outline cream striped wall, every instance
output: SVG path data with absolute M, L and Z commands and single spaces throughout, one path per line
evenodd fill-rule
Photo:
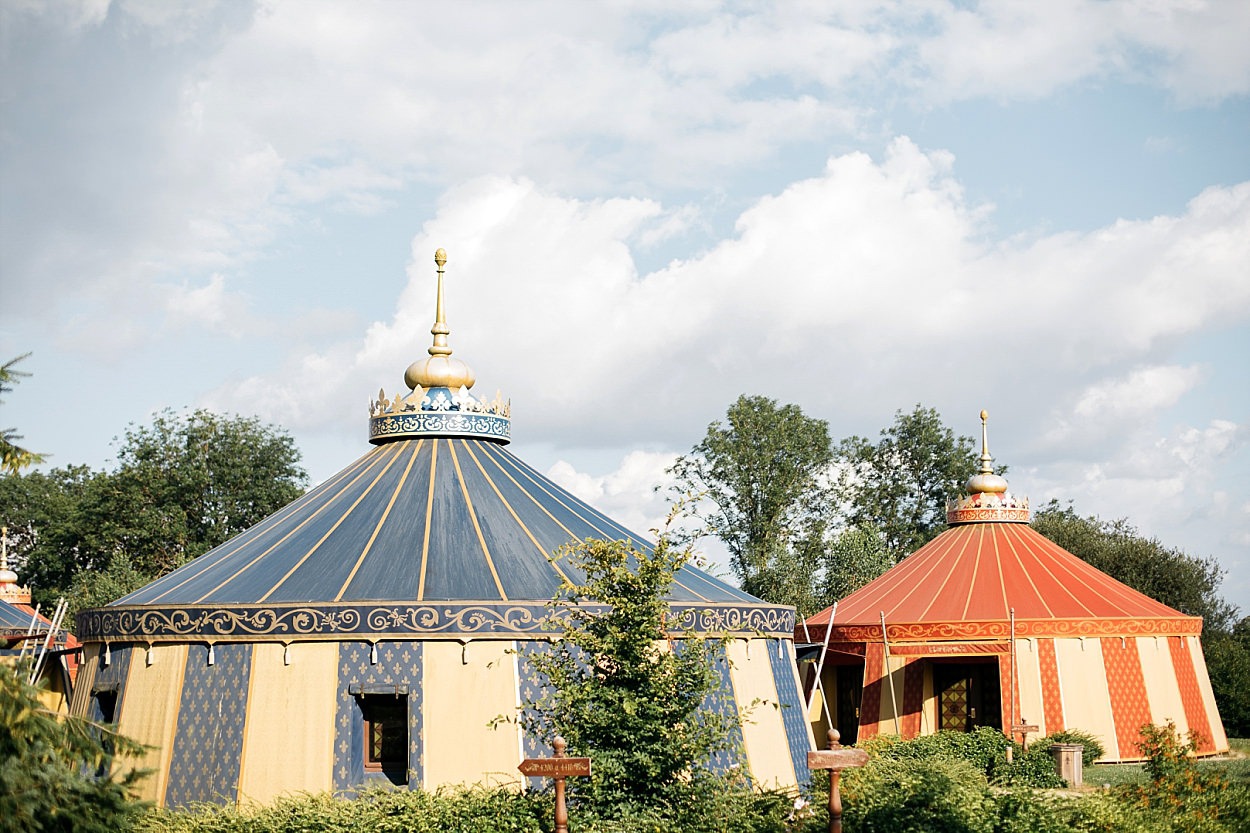
M 286 647 L 279 644 L 256 644 L 253 648 L 251 677 L 238 789 L 240 801 L 265 803 L 280 795 L 295 792 L 319 792 L 332 789 L 332 763 L 334 759 L 334 723 L 332 719 L 314 720 L 300 719 L 300 715 L 333 715 L 336 704 L 338 643 L 301 643 Z
M 118 729 L 121 734 L 152 748 L 134 763 L 137 769 L 152 769 L 152 774 L 140 782 L 138 791 L 141 799 L 163 803 L 169 776 L 169 768 L 181 699 L 183 679 L 189 645 L 156 645 L 147 650 L 136 648 L 123 689 L 124 700 L 118 720 Z M 84 692 L 89 701 L 90 690 Z
M 369 665 L 369 649 L 333 642 L 284 645 L 271 643 L 233 644 L 234 652 L 243 651 L 240 686 L 246 686 L 239 749 L 218 751 L 224 762 L 238 761 L 237 801 L 264 804 L 284 794 L 335 790 L 335 775 L 354 754 L 357 732 L 342 732 L 342 699 L 349 681 L 343 677 L 342 650 L 359 648 L 360 662 Z M 422 786 L 427 789 L 463 784 L 524 785 L 516 768 L 526 752 L 516 721 L 488 725 L 497 718 L 514 718 L 521 694 L 514 642 L 504 640 L 420 642 L 420 695 L 413 700 L 415 737 Z M 746 765 L 758 786 L 792 788 L 808 774 L 798 770 L 812 747 L 790 644 L 776 639 L 731 640 L 725 649 L 728 662 L 725 695 L 741 710 L 755 705 L 741 731 Z M 141 797 L 161 805 L 170 800 L 171 765 L 196 758 L 192 747 L 176 758 L 172 753 L 184 704 L 183 686 L 192 663 L 208 662 L 204 644 L 130 646 L 128 669 L 118 663 L 120 647 L 114 649 L 116 671 L 124 670 L 117 718 L 121 733 L 153 748 L 134 765 L 154 771 L 140 786 Z M 90 714 L 93 682 L 101 673 L 100 645 L 91 645 L 86 653 L 73 706 L 76 713 Z M 229 796 L 195 794 L 196 773 L 178 772 L 179 801 L 229 800 Z M 379 653 L 402 652 L 409 643 L 379 643 Z M 217 646 L 217 671 L 223 667 L 225 646 Z M 346 720 L 361 719 L 349 709 Z
M 1199 638 L 1194 636 L 1184 638 L 1189 646 L 1189 652 L 1194 664 L 1200 691 L 1210 726 L 1207 733 L 1212 737 L 1216 751 L 1227 751 L 1229 747 L 1228 740 L 1221 721 L 1218 717 L 1218 708 L 1216 704 Z

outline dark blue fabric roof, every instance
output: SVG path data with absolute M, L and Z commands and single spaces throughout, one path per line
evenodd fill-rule
M 0 631 L 11 633 L 17 631 L 24 633 L 29 628 L 33 615 L 7 602 L 0 601 Z M 46 628 L 48 623 L 40 616 L 35 629 Z
M 112 605 L 208 605 L 396 601 L 547 601 L 555 594 L 567 565 L 549 563 L 547 555 L 567 543 L 589 537 L 628 540 L 649 549 L 646 541 L 567 492 L 493 441 L 477 439 L 427 438 L 393 441 L 377 447 L 289 506 L 200 558 L 117 601 Z M 670 595 L 671 602 L 760 603 L 758 599 L 693 567 L 683 568 Z

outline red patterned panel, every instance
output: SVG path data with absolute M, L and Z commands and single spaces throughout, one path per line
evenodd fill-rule
M 906 661 L 904 672 L 902 731 L 904 738 L 915 738 L 921 733 L 921 713 L 923 708 L 924 670 L 923 663 L 909 657 Z
M 1152 723 L 1152 720 L 1136 639 L 1102 638 L 1101 644 L 1117 740 L 1122 756 L 1135 756 L 1139 747 L 1141 726 Z
M 1215 752 L 1213 735 L 1199 686 L 1188 640 L 1182 637 L 1168 640 L 1171 658 L 1187 722 L 1191 732 L 1196 732 L 1202 736 L 1199 741 L 1197 753 Z
M 1013 723 L 1013 699 L 1014 701 L 1014 717 L 1019 719 L 1019 695 L 1018 686 L 1012 686 L 1012 664 L 1013 658 L 1009 655 L 999 655 L 998 664 L 1000 680 L 1001 725 L 1008 733 Z M 1016 675 L 1018 681 L 1018 668 Z
M 884 645 L 880 643 L 868 643 L 866 652 L 864 676 L 860 713 L 859 740 L 874 737 L 879 733 L 880 709 L 882 693 L 882 679 L 884 668 Z
M 1041 694 L 1044 712 L 1045 730 L 1047 734 L 1062 731 L 1066 728 L 1064 719 L 1063 706 L 1054 639 L 1041 639 L 1037 641 L 1041 683 Z

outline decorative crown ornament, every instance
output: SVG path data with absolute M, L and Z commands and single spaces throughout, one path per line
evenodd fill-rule
M 980 414 L 982 425 L 982 450 L 979 470 L 967 481 L 965 488 L 968 494 L 961 498 L 947 501 L 947 522 L 951 525 L 984 522 L 1012 522 L 1029 523 L 1030 517 L 1028 497 L 1017 498 L 1009 493 L 1007 480 L 993 471 L 993 459 L 988 450 L 987 411 L 983 409 Z
M 469 392 L 476 380 L 473 371 L 462 359 L 452 358 L 444 309 L 444 266 L 447 261 L 446 251 L 439 247 L 434 256 L 437 269 L 437 287 L 435 321 L 430 331 L 434 338 L 427 357 L 412 363 L 403 376 L 410 392 L 390 397 L 380 388 L 378 398 L 369 402 L 370 428 L 369 442 L 377 444 L 400 438 L 450 436 L 487 438 L 504 443 L 510 442 L 511 400 L 504 400 L 500 391 L 490 403 Z

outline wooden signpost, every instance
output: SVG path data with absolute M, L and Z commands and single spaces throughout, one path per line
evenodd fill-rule
M 829 806 L 829 833 L 841 833 L 842 806 L 839 786 L 840 774 L 842 770 L 864 766 L 868 760 L 868 753 L 863 750 L 841 747 L 839 743 L 840 733 L 834 729 L 828 731 L 829 748 L 825 750 L 812 751 L 808 753 L 808 767 L 812 770 L 822 769 L 830 771 Z
M 564 738 L 557 736 L 553 742 L 555 753 L 553 758 L 527 758 L 517 767 L 524 776 L 553 778 L 555 782 L 555 824 L 554 833 L 568 833 L 568 818 L 565 794 L 565 778 L 570 777 L 589 776 L 591 772 L 591 761 L 589 757 L 565 757 L 564 752 L 567 744 Z

